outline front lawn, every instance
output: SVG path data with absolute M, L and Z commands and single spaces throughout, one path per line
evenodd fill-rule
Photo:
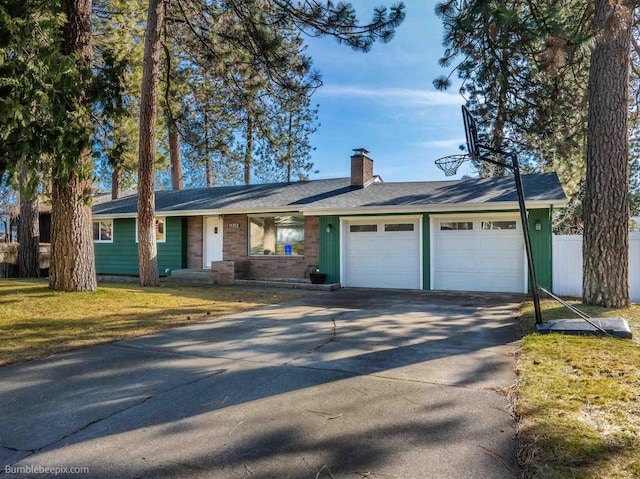
M 640 341 L 640 305 L 632 305 L 629 309 L 615 310 L 581 305 L 576 302 L 577 306 L 593 317 L 623 317 L 629 322 L 634 336 L 633 341 L 612 338 L 530 334 L 524 337 L 523 346 L 518 358 L 519 379 L 515 407 L 519 422 L 519 436 L 521 444 L 520 460 L 525 464 L 525 477 L 545 478 L 619 478 L 640 477 Z M 576 317 L 554 301 L 542 301 L 543 320 Z M 534 319 L 532 303 L 527 303 L 523 309 L 523 325 L 531 332 Z
M 129 283 L 100 283 L 96 293 L 65 293 L 50 291 L 45 280 L 0 280 L 0 365 L 44 357 L 61 351 L 143 335 L 193 322 L 222 316 L 270 304 L 286 301 L 299 296 L 295 294 L 218 287 L 164 286 L 157 288 L 145 288 Z

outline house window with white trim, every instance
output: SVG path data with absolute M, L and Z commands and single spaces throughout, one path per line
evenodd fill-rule
M 454 221 L 441 221 L 440 224 L 440 231 L 456 231 L 460 230 L 465 231 L 473 230 L 473 222 L 467 221 L 456 222 Z
M 155 218 L 156 242 L 161 243 L 166 242 L 166 218 L 160 217 Z M 138 221 L 136 218 L 136 244 L 138 241 Z
M 517 221 L 482 221 L 481 225 L 481 229 L 486 231 L 487 230 L 513 230 L 517 229 Z
M 301 215 L 288 215 L 284 216 L 266 215 L 249 216 L 249 254 L 262 256 L 267 255 L 296 256 L 304 256 L 304 217 Z
M 113 220 L 98 220 L 92 222 L 93 232 L 93 241 L 96 243 L 113 243 Z

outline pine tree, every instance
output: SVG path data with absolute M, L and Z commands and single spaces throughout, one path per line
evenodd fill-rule
M 446 1 L 437 7 L 445 26 L 445 58 L 449 61 L 462 54 L 462 78 L 472 82 L 470 103 L 477 112 L 504 116 L 501 121 L 509 127 L 509 135 L 517 140 L 515 150 L 528 150 L 530 157 L 546 166 L 554 167 L 574 195 L 572 223 L 580 222 L 580 198 L 584 205 L 584 271 L 583 298 L 587 303 L 618 307 L 629 304 L 628 274 L 629 158 L 628 121 L 631 30 L 635 22 L 633 7 L 625 2 L 598 1 L 594 4 L 575 1 L 538 0 L 525 2 Z M 508 97 L 512 100 L 506 113 L 495 107 L 494 85 L 507 85 Z M 511 27 L 507 36 L 498 35 L 501 18 L 509 19 Z M 509 59 L 511 67 L 504 69 L 488 60 L 496 58 Z M 488 50 L 475 47 L 496 39 L 492 55 L 484 56 Z M 474 30 L 471 26 L 472 20 L 483 27 Z M 436 83 L 446 87 L 446 80 L 440 79 Z
M 59 80 L 63 87 L 61 96 L 57 96 L 53 106 L 55 124 L 59 125 L 58 143 L 52 157 L 52 205 L 50 287 L 55 290 L 70 291 L 95 291 L 97 287 L 94 257 L 91 212 L 91 180 L 93 169 L 91 150 L 91 129 L 90 114 L 92 100 L 90 96 L 92 47 L 91 42 L 91 0 L 63 0 L 61 4 L 65 17 L 60 46 L 63 64 L 73 69 L 73 73 L 60 71 Z
M 142 39 L 144 32 L 141 25 L 144 14 L 144 5 L 141 1 L 105 0 L 96 0 L 94 6 L 95 56 L 94 60 L 97 73 L 95 89 L 96 93 L 95 116 L 97 120 L 94 130 L 95 140 L 99 147 L 94 149 L 94 156 L 101 162 L 103 175 L 109 175 L 111 179 L 112 199 L 120 198 L 123 188 L 131 188 L 134 184 L 132 174 L 136 168 L 137 157 L 136 152 L 138 128 L 137 112 L 139 108 L 142 57 Z
M 54 290 L 73 291 L 92 291 L 96 289 L 90 206 L 90 183 L 92 168 L 90 149 L 90 99 L 88 95 L 91 76 L 91 32 L 90 23 L 91 3 L 86 1 L 43 2 L 39 3 L 7 1 L 0 8 L 0 52 L 2 60 L 0 64 L 0 124 L 2 169 L 17 172 L 22 161 L 26 162 L 27 172 L 33 179 L 40 171 L 52 179 L 52 232 L 50 286 Z
M 42 14 L 31 6 L 16 2 L 7 2 L 0 9 L 0 91 L 2 95 L 0 102 L 0 126 L 2 133 L 0 144 L 0 179 L 8 169 L 5 179 L 18 193 L 20 218 L 18 232 L 18 276 L 23 277 L 39 277 L 39 215 L 38 187 L 42 168 L 41 158 L 45 154 L 47 139 L 45 133 L 50 126 L 51 116 L 46 95 L 50 92 L 47 57 L 58 53 L 52 36 L 61 24 L 52 13 Z M 10 230 L 10 221 L 5 224 L 5 231 Z
M 244 46 L 251 66 L 257 71 L 263 71 L 268 79 L 278 84 L 287 85 L 286 77 L 279 68 L 287 64 L 287 53 L 279 50 L 277 26 L 282 22 L 289 23 L 300 29 L 309 28 L 320 34 L 332 36 L 356 49 L 367 51 L 375 41 L 390 41 L 395 29 L 404 20 L 404 7 L 401 3 L 388 10 L 384 7 L 375 8 L 373 21 L 367 25 L 358 25 L 353 6 L 341 2 L 334 7 L 333 3 L 276 1 L 255 0 L 243 2 L 232 0 L 226 5 L 236 18 L 239 34 L 223 38 L 228 42 L 235 41 Z M 158 284 L 155 232 L 155 218 L 153 185 L 154 167 L 154 130 L 157 111 L 158 64 L 164 11 L 158 0 L 149 0 L 143 71 L 140 125 L 138 216 L 140 275 L 141 286 L 150 286 Z M 212 28 L 200 31 L 187 14 L 182 19 L 188 24 L 196 38 L 204 40 L 220 31 L 220 22 L 233 17 L 218 15 L 217 3 L 195 1 L 190 3 L 200 14 L 201 24 Z M 255 110 L 248 101 L 245 110 L 251 113 L 246 117 L 254 120 Z M 246 123 L 247 139 L 251 138 L 252 126 Z M 185 5 L 178 1 L 178 9 L 185 12 Z M 228 25 L 223 25 L 225 33 L 234 30 Z M 263 22 L 263 18 L 274 18 L 274 23 Z M 235 68 L 243 66 L 235 62 Z M 224 61 L 225 56 L 217 56 Z
M 141 93 L 140 125 L 138 162 L 138 229 L 140 280 L 141 286 L 159 286 L 159 279 L 157 261 L 157 248 L 155 232 L 155 199 L 154 186 L 155 164 L 155 133 L 157 113 L 159 67 L 161 44 L 161 35 L 164 18 L 164 6 L 161 0 L 150 0 L 147 17 L 147 27 L 145 36 L 143 70 Z
M 587 168 L 584 203 L 585 222 L 583 248 L 583 298 L 586 303 L 620 308 L 630 305 L 630 296 L 628 274 L 629 231 L 628 116 L 631 35 L 633 19 L 633 9 L 623 3 L 613 4 L 607 0 L 596 0 L 596 7 L 593 19 L 594 42 L 589 71 L 589 116 L 587 156 Z

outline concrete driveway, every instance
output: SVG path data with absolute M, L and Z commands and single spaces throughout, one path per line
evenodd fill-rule
M 437 295 L 433 293 L 346 289 L 334 292 L 312 292 L 303 299 L 131 340 L 64 353 L 51 358 L 0 368 L 0 473 L 10 477 L 78 477 L 158 478 L 167 477 L 202 478 L 513 478 L 519 476 L 514 458 L 516 449 L 512 419 L 503 389 L 515 383 L 513 353 L 518 337 L 515 325 L 518 298 L 492 295 Z

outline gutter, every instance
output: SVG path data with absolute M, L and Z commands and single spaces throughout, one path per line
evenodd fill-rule
M 344 208 L 311 208 L 302 210 L 305 216 L 317 216 L 367 214 L 389 214 L 412 213 L 446 213 L 459 211 L 461 212 L 519 210 L 518 201 L 512 202 L 488 203 L 459 203 L 451 204 L 398 206 L 380 206 Z M 542 209 L 566 206 L 567 200 L 559 200 L 555 203 L 551 203 L 547 201 L 527 201 L 527 209 Z

